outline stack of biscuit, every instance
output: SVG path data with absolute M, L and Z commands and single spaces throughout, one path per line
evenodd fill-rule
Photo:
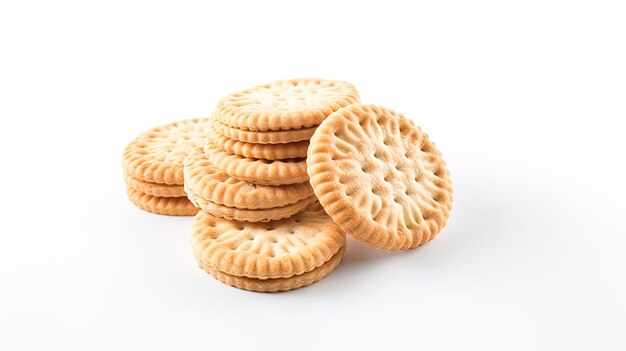
M 188 216 L 197 214 L 198 210 L 188 199 L 184 190 L 183 181 L 183 162 L 190 150 L 196 145 L 202 144 L 209 130 L 209 119 L 202 118 L 184 120 L 153 128 L 142 133 L 130 142 L 125 148 L 122 161 L 127 193 L 131 202 L 143 210 L 159 214 Z
M 309 183 L 306 168 L 306 157 L 309 139 L 317 126 L 329 115 L 340 108 L 359 101 L 359 94 L 350 83 L 318 79 L 302 79 L 298 80 L 279 81 L 228 95 L 218 102 L 210 132 L 205 143 L 192 150 L 185 165 L 185 189 L 191 201 L 204 211 L 226 219 L 253 222 L 265 222 L 289 217 L 303 210 L 316 201 Z
M 335 269 L 341 261 L 346 245 L 346 234 L 374 248 L 393 251 L 411 249 L 427 243 L 438 235 L 447 222 L 452 206 L 452 190 L 450 174 L 440 152 L 427 134 L 410 119 L 387 108 L 359 103 L 359 95 L 350 83 L 318 79 L 302 79 L 276 82 L 231 94 L 220 100 L 213 118 L 181 121 L 152 129 L 140 135 L 126 147 L 123 162 L 128 193 L 131 201 L 144 210 L 169 215 L 194 215 L 191 243 L 199 266 L 218 280 L 241 289 L 266 292 L 291 290 L 319 281 Z
M 306 157 L 310 139 L 318 125 L 328 116 L 339 109 L 359 101 L 359 94 L 350 83 L 318 79 L 300 79 L 275 82 L 228 95 L 219 101 L 205 143 L 194 148 L 186 159 L 184 169 L 184 187 L 189 198 L 201 211 L 194 220 L 194 248 L 201 267 L 217 278 L 231 285 L 258 291 L 287 290 L 309 284 L 324 277 L 321 268 L 334 267 L 329 261 L 333 256 L 338 264 L 345 244 L 345 237 L 319 205 L 308 180 Z M 224 255 L 224 237 L 229 237 L 227 248 L 234 253 Z M 280 265 L 280 274 L 266 269 L 269 265 Z M 215 230 L 215 226 L 230 228 L 227 235 Z M 318 250 L 331 246 L 323 254 Z

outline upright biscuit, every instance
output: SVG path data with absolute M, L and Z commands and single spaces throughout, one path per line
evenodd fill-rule
M 335 112 L 320 125 L 311 140 L 307 161 L 311 184 L 324 209 L 343 230 L 357 239 L 377 248 L 388 250 L 396 250 L 412 248 L 431 240 L 445 225 L 452 206 L 452 190 L 449 172 L 439 152 L 425 133 L 402 115 L 382 107 L 355 104 Z
M 143 193 L 127 185 L 127 193 L 130 200 L 139 208 L 146 211 L 158 214 L 185 216 L 191 216 L 196 214 L 199 210 L 185 197 L 157 197 Z
M 231 94 L 223 98 L 218 102 L 215 114 L 216 119 L 223 123 L 232 127 L 253 131 L 286 130 L 312 127 L 318 125 L 329 115 L 340 108 L 360 101 L 359 95 L 354 86 L 346 82 L 320 79 L 295 79 L 291 80 L 278 81 Z
M 190 149 L 203 142 L 210 129 L 208 119 L 189 119 L 154 128 L 141 134 L 126 146 L 123 157 L 123 169 L 129 175 L 142 181 L 167 184 L 183 184 L 183 162 Z
M 306 182 L 308 178 L 305 159 L 271 160 L 247 158 L 241 156 L 228 154 L 227 152 L 220 150 L 213 142 L 208 142 L 204 145 L 205 153 L 209 161 L 216 167 L 225 172 L 232 177 L 257 184 L 268 185 L 275 185 L 296 184 Z
M 266 144 L 282 144 L 309 140 L 315 131 L 316 127 L 305 128 L 286 130 L 268 131 L 262 132 L 245 130 L 231 127 L 217 121 L 214 126 L 218 134 L 234 140 L 251 143 Z
M 300 201 L 313 195 L 313 190 L 308 182 L 278 186 L 258 185 L 232 177 L 212 165 L 204 151 L 204 147 L 201 145 L 191 150 L 185 162 L 184 171 L 185 186 L 198 196 L 219 205 L 244 209 L 265 209 L 285 206 Z
M 311 271 L 327 262 L 345 243 L 345 235 L 324 212 L 318 204 L 288 219 L 266 223 L 252 223 L 232 221 L 216 217 L 202 211 L 197 214 L 192 224 L 192 236 L 191 241 L 195 256 L 205 266 L 230 275 L 261 279 L 278 278 L 287 278 Z

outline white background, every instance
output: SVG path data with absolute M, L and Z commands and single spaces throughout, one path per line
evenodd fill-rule
M 437 2 L 407 6 L 388 0 L 379 4 L 327 2 L 240 3 L 172 2 L 3 1 L 0 7 L 0 134 L 2 199 L 0 205 L 0 350 L 192 349 L 219 350 L 230 348 L 318 350 L 347 349 L 492 350 L 626 350 L 626 149 L 624 121 L 626 117 L 626 12 L 622 1 L 521 1 Z M 442 234 L 424 247 L 401 253 L 380 252 L 351 240 L 343 263 L 331 276 L 309 287 L 282 294 L 251 293 L 223 285 L 196 267 L 188 241 L 191 218 L 159 216 L 137 210 L 125 197 L 120 156 L 126 143 L 143 130 L 179 119 L 210 115 L 217 100 L 225 94 L 275 80 L 296 77 L 320 77 L 350 81 L 360 90 L 363 101 L 390 107 L 412 118 L 430 134 L 449 163 L 455 189 L 454 213 Z

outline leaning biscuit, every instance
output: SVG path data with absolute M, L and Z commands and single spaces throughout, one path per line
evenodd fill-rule
M 296 159 L 280 160 L 269 160 L 249 158 L 236 155 L 232 155 L 219 149 L 215 144 L 209 141 L 204 146 L 204 150 L 210 163 L 219 169 L 222 170 L 232 177 L 256 184 L 269 185 L 275 185 L 296 184 L 306 182 L 308 178 L 305 159 L 300 158 Z
M 360 101 L 359 95 L 354 86 L 347 82 L 319 79 L 294 79 L 274 82 L 231 94 L 223 98 L 218 102 L 215 116 L 217 120 L 231 127 L 253 131 L 283 130 L 307 128 L 319 125 L 325 118 L 333 112 L 343 107 Z
M 206 200 L 219 205 L 243 209 L 265 209 L 286 206 L 307 198 L 314 194 L 309 182 L 277 186 L 255 184 L 232 177 L 212 165 L 204 151 L 204 147 L 201 145 L 191 150 L 185 161 L 184 172 L 185 186 L 194 194 Z
M 195 216 L 192 225 L 192 234 L 191 241 L 195 256 L 204 266 L 234 276 L 262 279 L 277 278 L 287 278 L 311 271 L 327 262 L 345 243 L 345 235 L 337 225 L 327 216 L 318 204 L 288 219 L 266 223 L 252 223 L 232 221 L 216 217 L 202 211 Z
M 400 114 L 382 107 L 356 104 L 335 112 L 320 125 L 311 140 L 307 161 L 311 184 L 324 209 L 343 230 L 357 239 L 379 249 L 394 250 L 413 248 L 429 241 L 444 227 L 452 207 L 452 190 L 449 172 L 440 153 L 422 130 Z
M 172 184 L 174 185 L 167 184 L 155 183 L 143 181 L 126 174 L 124 177 L 126 183 L 131 187 L 141 192 L 145 193 L 149 195 L 160 197 L 185 197 L 186 195 L 183 185 Z
M 191 216 L 196 214 L 198 210 L 188 199 L 187 197 L 157 197 L 143 193 L 127 185 L 127 193 L 130 200 L 134 204 L 139 208 L 146 211 L 158 214 L 184 216 Z
M 183 185 L 183 162 L 190 149 L 203 142 L 210 129 L 208 119 L 190 119 L 172 123 L 151 129 L 141 134 L 126 146 L 123 156 L 123 169 L 129 175 L 140 180 L 157 183 Z
M 307 286 L 316 282 L 322 279 L 331 273 L 340 263 L 344 253 L 346 245 L 345 245 L 327 261 L 323 265 L 305 273 L 287 278 L 279 278 L 261 279 L 236 276 L 221 272 L 204 265 L 200 261 L 199 266 L 215 278 L 224 283 L 231 286 L 246 290 L 260 292 L 268 292 L 287 291 Z
M 218 134 L 234 140 L 251 143 L 264 144 L 279 144 L 290 143 L 309 140 L 315 131 L 316 127 L 305 128 L 286 130 L 268 131 L 262 132 L 250 131 L 231 127 L 216 121 L 214 127 Z

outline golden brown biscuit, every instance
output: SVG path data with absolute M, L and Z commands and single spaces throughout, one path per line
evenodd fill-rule
M 327 262 L 345 243 L 345 235 L 324 212 L 318 204 L 288 219 L 263 223 L 253 223 L 233 221 L 215 217 L 201 210 L 193 220 L 191 241 L 195 256 L 205 266 L 230 275 L 261 279 L 276 278 L 285 278 L 311 271 Z
M 260 292 L 268 292 L 287 291 L 307 286 L 316 282 L 322 279 L 331 273 L 340 263 L 344 253 L 346 245 L 345 245 L 327 261 L 319 267 L 305 273 L 287 278 L 279 278 L 261 279 L 237 276 L 230 275 L 216 270 L 204 265 L 200 261 L 199 266 L 215 278 L 228 285 L 246 290 Z
M 313 127 L 319 125 L 323 119 L 340 108 L 360 101 L 359 95 L 354 86 L 347 82 L 319 79 L 294 79 L 290 80 L 277 81 L 228 95 L 218 102 L 215 116 L 217 120 L 232 127 L 252 131 L 285 130 Z
M 145 193 L 149 195 L 160 197 L 185 197 L 186 195 L 183 185 L 178 185 L 174 184 L 172 185 L 155 183 L 143 181 L 126 174 L 124 177 L 126 184 L 139 191 Z
M 315 131 L 316 127 L 285 130 L 259 132 L 244 130 L 231 127 L 215 121 L 214 127 L 218 134 L 234 140 L 251 143 L 266 144 L 280 144 L 296 142 L 309 140 Z
M 269 160 L 248 158 L 236 155 L 232 155 L 219 149 L 213 142 L 207 142 L 204 146 L 205 153 L 209 161 L 217 168 L 225 172 L 232 177 L 256 184 L 269 185 L 274 185 L 297 184 L 306 182 L 308 178 L 305 159 Z
M 310 205 L 317 201 L 316 197 L 312 195 L 306 198 L 284 206 L 271 208 L 259 209 L 246 209 L 230 207 L 217 204 L 202 198 L 186 187 L 185 189 L 189 200 L 197 207 L 210 214 L 219 217 L 230 220 L 253 222 L 268 222 L 273 220 L 277 220 L 290 217 L 302 211 Z
M 422 130 L 400 114 L 382 107 L 356 104 L 340 110 L 330 116 L 319 126 L 311 140 L 307 161 L 311 184 L 324 209 L 343 230 L 357 239 L 379 249 L 394 250 L 413 248 L 432 239 L 445 225 L 452 206 L 452 190 L 449 172 L 440 153 Z
M 185 197 L 157 197 L 143 193 L 127 185 L 127 193 L 130 200 L 138 207 L 143 210 L 158 214 L 184 216 L 191 216 L 196 214 L 199 210 Z
M 298 158 L 302 158 L 306 157 L 308 146 L 309 145 L 308 141 L 304 141 L 292 143 L 280 144 L 268 144 L 248 143 L 228 138 L 224 136 L 213 134 L 211 137 L 212 141 L 222 150 L 230 154 L 242 156 L 248 158 L 252 158 L 272 160 L 278 160 Z
M 183 184 L 183 162 L 190 149 L 203 142 L 210 130 L 208 119 L 191 119 L 176 122 L 151 129 L 141 134 L 126 146 L 123 157 L 123 167 L 126 174 L 143 181 L 166 184 Z
M 313 190 L 308 182 L 278 186 L 264 185 L 258 185 L 232 177 L 212 165 L 204 151 L 203 146 L 197 146 L 190 153 L 186 159 L 184 169 L 185 186 L 194 194 L 206 200 L 219 205 L 243 209 L 264 209 L 280 207 L 295 203 L 313 195 Z

